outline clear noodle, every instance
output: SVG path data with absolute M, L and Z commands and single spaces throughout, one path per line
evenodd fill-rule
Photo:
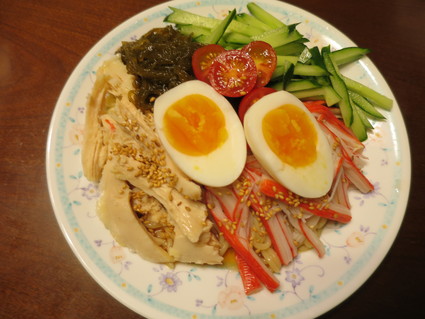
M 278 256 L 274 250 L 275 249 L 269 248 L 268 249 L 261 251 L 263 258 L 272 271 L 276 273 L 280 271 L 282 266 L 282 265 Z

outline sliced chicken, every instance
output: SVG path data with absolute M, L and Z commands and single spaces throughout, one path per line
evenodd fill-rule
M 141 256 L 145 259 L 152 262 L 165 263 L 174 262 L 174 258 L 169 255 L 166 251 L 156 244 L 152 237 L 143 225 L 137 219 L 130 204 L 130 189 L 126 182 L 117 179 L 110 168 L 113 164 L 109 161 L 105 166 L 100 185 L 102 193 L 98 203 L 98 215 L 101 220 L 117 242 L 121 245 L 127 247 Z
M 128 74 L 125 66 L 117 55 L 114 57 L 104 63 L 98 70 L 95 84 L 87 106 L 84 142 L 82 153 L 82 161 L 84 174 L 89 180 L 98 182 L 102 173 L 102 169 L 106 162 L 107 147 L 107 143 L 104 139 L 105 129 L 110 130 L 109 123 L 102 123 L 101 119 L 104 114 L 108 114 L 127 130 L 128 134 L 132 136 L 145 150 L 147 156 L 152 156 L 153 152 L 160 152 L 164 157 L 164 165 L 175 173 L 175 186 L 178 191 L 192 199 L 200 200 L 202 192 L 200 187 L 189 179 L 172 161 L 164 150 L 155 132 L 152 117 L 150 114 L 145 115 L 137 109 L 129 99 L 129 95 L 133 88 L 132 84 L 134 80 L 133 76 Z
M 108 160 L 111 164 L 111 169 L 116 178 L 121 180 L 126 181 L 150 195 L 154 197 L 162 204 L 181 231 L 191 242 L 198 242 L 202 233 L 211 230 L 212 224 L 207 218 L 208 215 L 206 206 L 202 202 L 189 199 L 173 187 L 174 174 L 167 168 L 161 168 L 156 157 L 146 157 L 143 152 L 143 148 L 138 150 L 137 145 L 125 132 L 120 126 L 117 126 L 114 132 L 111 136 L 111 154 Z M 107 121 L 114 123 L 112 118 Z
M 102 65 L 97 72 L 97 79 L 87 105 L 85 139 L 82 155 L 84 174 L 91 181 L 100 182 L 102 195 L 99 201 L 98 214 L 102 221 L 119 243 L 130 248 L 147 260 L 164 263 L 176 261 L 204 264 L 218 264 L 222 262 L 223 242 L 212 230 L 213 224 L 209 219 L 205 204 L 200 201 L 202 194 L 201 187 L 192 181 L 174 165 L 157 137 L 151 113 L 138 110 L 130 100 L 133 76 L 129 75 L 119 57 L 114 57 Z M 160 226 L 162 234 L 166 229 L 167 239 L 160 238 L 157 231 L 149 227 L 160 221 L 164 224 Z M 134 200 L 135 193 L 144 199 Z

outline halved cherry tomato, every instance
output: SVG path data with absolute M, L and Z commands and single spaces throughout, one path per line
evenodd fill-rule
M 211 65 L 214 59 L 221 53 L 225 51 L 223 47 L 217 44 L 208 44 L 210 45 L 203 46 L 198 49 L 193 53 L 192 58 L 192 67 L 195 77 L 199 80 L 209 83 L 208 77 L 208 73 Z
M 268 87 L 258 87 L 260 88 L 255 88 L 251 91 L 245 96 L 242 99 L 239 105 L 238 112 L 239 117 L 242 123 L 243 123 L 245 114 L 250 107 L 262 97 L 271 93 L 276 92 L 276 90 L 272 88 Z
M 251 56 L 255 63 L 257 70 L 257 78 L 256 87 L 261 87 L 265 86 L 269 82 L 276 67 L 277 63 L 277 56 L 275 51 L 271 45 L 263 41 L 253 41 L 242 48 L 242 51 L 247 52 Z
M 255 64 L 252 58 L 247 53 L 240 50 L 229 50 L 223 52 L 215 58 L 211 65 L 208 76 L 211 86 L 219 93 L 228 97 L 240 97 L 245 95 L 253 89 L 257 80 L 257 72 Z

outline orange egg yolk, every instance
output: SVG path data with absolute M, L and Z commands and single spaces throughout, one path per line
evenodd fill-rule
M 165 135 L 169 142 L 175 149 L 184 154 L 192 156 L 200 156 L 207 155 L 221 146 L 228 139 L 228 134 L 225 123 L 225 117 L 222 111 L 214 101 L 200 94 L 193 94 L 184 97 L 173 104 L 168 108 L 164 115 L 163 120 Z
M 317 156 L 316 143 L 317 145 L 317 132 L 311 120 L 303 110 L 291 104 L 286 104 L 272 110 L 265 115 L 262 122 L 262 130 L 266 141 L 271 150 L 278 156 L 281 161 L 293 167 L 301 167 L 306 166 L 312 163 L 316 160 Z

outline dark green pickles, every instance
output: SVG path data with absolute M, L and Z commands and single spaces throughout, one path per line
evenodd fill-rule
M 144 35 L 138 40 L 130 42 L 123 42 L 121 48 L 117 51 L 121 56 L 122 61 L 126 66 L 128 73 L 135 76 L 134 89 L 131 93 L 130 100 L 139 108 L 143 110 L 151 109 L 156 98 L 166 91 L 186 81 L 194 79 L 194 75 L 192 70 L 191 59 L 194 51 L 201 46 L 199 43 L 193 42 L 191 37 L 183 35 L 172 27 L 168 26 L 163 28 L 157 28 L 153 29 Z

